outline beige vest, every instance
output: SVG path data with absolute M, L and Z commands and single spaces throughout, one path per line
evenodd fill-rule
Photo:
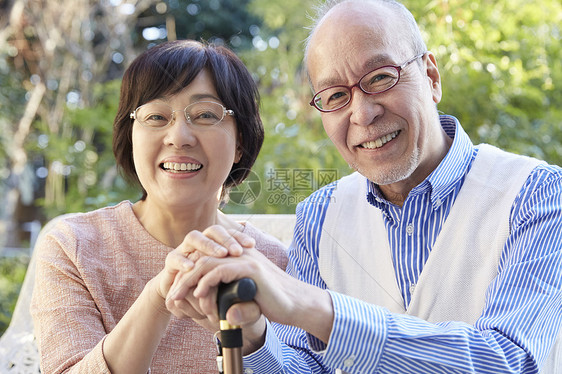
M 320 242 L 319 267 L 321 275 L 329 289 L 387 308 L 392 312 L 412 315 L 433 323 L 444 321 L 461 321 L 474 324 L 483 311 L 486 290 L 496 275 L 501 253 L 510 231 L 509 216 L 513 202 L 529 174 L 541 162 L 535 159 L 509 154 L 489 145 L 480 145 L 478 154 L 437 239 L 415 287 L 409 306 L 405 310 L 403 299 L 397 283 L 388 240 L 381 211 L 366 202 L 366 179 L 357 173 L 341 179 L 336 187 L 326 214 Z M 562 331 L 541 373 L 562 373 Z

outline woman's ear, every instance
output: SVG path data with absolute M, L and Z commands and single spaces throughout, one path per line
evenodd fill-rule
M 234 163 L 239 163 L 243 155 L 242 140 L 242 135 L 240 131 L 238 131 L 237 139 L 236 150 L 234 161 Z
M 240 162 L 241 159 L 243 154 L 242 150 L 240 145 L 239 144 L 236 148 L 235 158 L 234 159 L 234 163 L 236 163 Z

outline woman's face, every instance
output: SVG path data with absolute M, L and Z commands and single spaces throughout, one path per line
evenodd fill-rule
M 132 133 L 133 157 L 135 168 L 140 182 L 147 193 L 146 201 L 166 209 L 176 209 L 200 204 L 218 206 L 218 194 L 234 163 L 239 161 L 240 155 L 237 149 L 237 127 L 233 116 L 227 115 L 217 124 L 205 127 L 195 126 L 186 119 L 183 110 L 189 105 L 203 101 L 209 101 L 221 104 L 209 72 L 204 68 L 188 86 L 175 95 L 154 100 L 147 104 L 167 104 L 175 113 L 173 123 L 162 129 L 149 128 L 140 124 L 138 118 L 134 121 Z

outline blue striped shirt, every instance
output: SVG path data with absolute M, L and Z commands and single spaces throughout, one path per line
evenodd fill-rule
M 489 295 L 483 312 L 474 325 L 454 321 L 432 324 L 415 317 L 390 313 L 386 309 L 331 291 L 335 315 L 330 341 L 327 346 L 309 334 L 294 327 L 268 323 L 265 346 L 244 359 L 244 366 L 256 373 L 333 373 L 337 367 L 350 373 L 465 373 L 469 372 L 486 373 L 534 373 L 547 356 L 562 324 L 562 171 L 561 167 L 543 164 L 533 170 L 514 202 L 510 215 L 511 233 L 501 254 L 497 278 L 487 291 Z M 411 191 L 402 207 L 395 206 L 384 199 L 376 185 L 369 183 L 367 201 L 382 210 L 389 239 L 397 281 L 406 307 L 410 301 L 410 295 L 476 155 L 477 151 L 455 117 L 441 116 L 442 127 L 453 140 L 450 151 L 435 171 L 423 182 Z M 288 271 L 293 276 L 322 288 L 327 288 L 318 271 L 318 245 L 326 212 L 335 183 L 317 191 L 297 207 L 297 218 Z

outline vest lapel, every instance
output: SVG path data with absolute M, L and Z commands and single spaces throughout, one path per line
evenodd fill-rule
M 404 302 L 397 284 L 392 261 L 389 244 L 380 210 L 366 204 L 366 180 L 360 174 L 355 173 L 340 180 L 335 190 L 326 214 L 319 246 L 319 267 L 320 273 L 328 288 L 337 292 L 352 296 L 367 302 L 384 306 L 394 313 L 405 313 Z M 356 229 L 361 225 L 361 230 Z M 365 227 L 371 228 L 365 231 Z
M 496 148 L 486 145 L 480 145 L 478 154 L 435 243 L 418 281 L 408 309 L 407 313 L 431 322 L 455 320 L 473 324 L 484 310 L 486 290 L 497 274 L 500 257 L 509 233 L 509 216 L 513 202 L 532 169 L 538 165 L 539 161 L 531 158 L 510 155 Z

